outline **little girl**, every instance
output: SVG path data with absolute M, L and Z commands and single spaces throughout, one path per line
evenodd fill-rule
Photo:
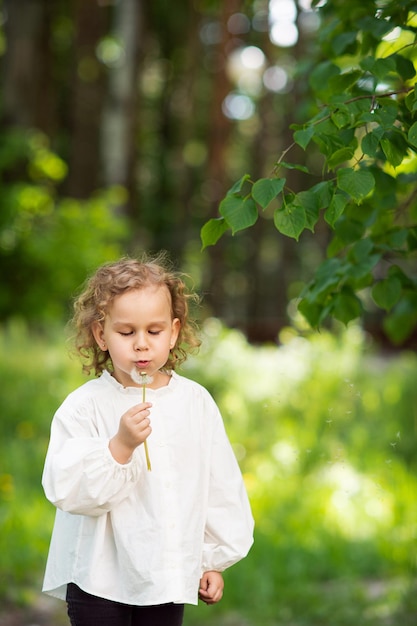
M 54 416 L 42 481 L 46 496 L 57 508 L 43 588 L 46 593 L 66 600 L 71 626 L 178 626 L 182 624 L 185 603 L 197 604 L 198 597 L 209 605 L 221 600 L 223 589 L 222 571 L 247 555 L 253 541 L 253 521 L 241 474 L 215 401 L 202 386 L 177 374 L 174 370 L 199 343 L 188 315 L 188 303 L 192 297 L 180 276 L 171 270 L 161 256 L 143 261 L 125 259 L 99 267 L 75 303 L 76 348 L 83 361 L 86 374 L 92 370 L 100 377 L 87 382 L 68 396 Z

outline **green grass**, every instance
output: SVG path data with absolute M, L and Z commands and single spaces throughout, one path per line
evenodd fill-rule
M 182 372 L 207 386 L 218 401 L 247 485 L 256 522 L 255 544 L 248 557 L 225 573 L 225 597 L 217 607 L 187 607 L 185 625 L 250 626 L 406 626 L 414 624 L 417 607 L 415 588 L 416 543 L 415 532 L 417 483 L 415 449 L 417 410 L 417 355 L 406 353 L 387 359 L 372 352 L 359 329 L 353 327 L 339 337 L 324 333 L 305 339 L 288 330 L 282 346 L 250 347 L 239 333 L 225 329 L 215 320 L 209 320 L 204 327 L 204 344 L 199 356 L 186 363 Z M 44 498 L 40 482 L 52 415 L 66 394 L 84 381 L 79 363 L 68 358 L 63 331 L 32 336 L 24 324 L 15 322 L 0 331 L 2 390 L 1 398 L 0 477 L 0 604 L 5 605 L 29 605 L 38 597 L 54 513 L 53 508 Z

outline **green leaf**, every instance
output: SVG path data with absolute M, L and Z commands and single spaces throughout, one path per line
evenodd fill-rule
M 341 55 L 347 48 L 356 42 L 358 35 L 357 31 L 344 32 L 334 38 L 332 42 L 332 47 L 336 55 L 337 56 Z
M 333 123 L 329 120 L 327 126 L 325 123 L 320 125 L 319 129 L 315 134 L 313 140 L 318 145 L 320 150 L 328 159 L 332 158 L 335 151 L 343 148 L 357 146 L 357 140 L 355 136 L 355 129 L 353 128 L 337 129 Z
M 334 227 L 335 222 L 340 218 L 343 213 L 345 208 L 348 203 L 348 199 L 345 194 L 336 193 L 334 194 L 329 206 L 324 215 L 325 221 L 332 227 Z
M 224 232 L 230 228 L 226 221 L 223 217 L 221 218 L 211 219 L 207 222 L 203 226 L 200 233 L 202 244 L 202 249 L 203 249 L 210 245 L 215 245 L 220 238 L 224 233 Z
M 382 37 L 392 30 L 393 27 L 390 20 L 385 20 L 383 14 L 381 14 L 377 17 L 366 15 L 359 19 L 357 23 L 360 29 L 367 33 L 367 32 L 371 33 L 373 37 L 377 40 L 382 39 Z M 346 7 L 348 10 L 350 9 Z
M 417 284 L 416 280 L 411 278 L 397 265 L 393 265 L 389 268 L 388 275 L 390 277 L 395 277 L 401 282 L 402 288 L 411 292 L 417 295 Z
M 395 60 L 392 56 L 384 58 L 376 58 L 374 66 L 372 72 L 379 80 L 383 80 L 391 73 L 395 73 L 397 69 L 396 65 Z
M 319 217 L 320 203 L 320 194 L 315 192 L 311 191 L 304 191 L 297 194 L 291 204 L 295 207 L 301 207 L 304 209 L 306 218 L 305 225 L 304 227 L 314 232 L 314 228 L 317 222 Z
M 313 282 L 308 288 L 306 296 L 309 301 L 313 302 L 320 296 L 339 283 L 343 270 L 342 262 L 337 258 L 332 258 L 330 259 L 326 259 L 319 267 L 316 272 Z
M 393 248 L 393 250 L 404 250 L 404 246 L 409 243 L 409 238 L 411 230 L 407 227 L 403 228 L 394 228 L 387 233 L 384 239 L 384 243 L 389 246 Z
M 348 161 L 352 159 L 355 151 L 355 147 L 345 147 L 335 151 L 328 159 L 327 162 L 329 169 L 333 169 L 339 165 Z
M 397 189 L 397 183 L 398 179 L 388 174 L 378 167 L 372 166 L 372 172 L 375 177 L 375 189 L 371 201 L 374 207 L 378 209 L 380 216 L 379 221 L 384 230 L 392 225 L 393 221 L 393 215 L 391 211 L 395 211 L 398 204 L 398 200 L 396 195 Z M 378 233 L 382 229 L 377 226 L 377 227 Z
M 373 112 L 369 121 L 372 121 L 376 123 L 380 123 L 384 130 L 392 130 L 393 126 L 397 119 L 399 110 L 398 103 L 390 98 L 386 97 L 384 98 L 378 98 L 378 107 Z
M 393 57 L 396 63 L 396 68 L 398 73 L 404 81 L 411 80 L 416 74 L 416 70 L 413 63 L 408 59 L 399 54 L 394 54 Z
M 263 178 L 255 182 L 252 189 L 252 198 L 260 205 L 262 209 L 266 209 L 270 202 L 275 199 L 282 190 L 285 184 L 286 180 L 285 178 Z
M 367 133 L 362 139 L 361 146 L 363 153 L 375 159 L 379 146 L 380 138 L 377 132 L 372 131 Z
M 344 244 L 349 244 L 353 243 L 359 239 L 363 236 L 365 230 L 365 226 L 360 222 L 348 216 L 344 213 L 337 221 L 334 226 L 334 229 L 337 236 Z
M 401 164 L 404 159 L 407 155 L 408 147 L 407 143 L 401 132 L 393 130 L 385 132 L 383 137 L 381 138 L 380 143 L 387 160 L 395 167 Z
M 313 125 L 309 125 L 304 129 L 295 131 L 293 136 L 295 141 L 301 148 L 305 150 L 310 141 L 314 134 L 315 129 Z
M 369 72 L 375 76 L 379 80 L 384 80 L 387 76 L 389 74 L 396 71 L 396 65 L 395 61 L 393 57 L 377 58 L 369 56 L 361 61 L 360 66 L 365 70 Z
M 370 56 L 363 58 L 360 63 L 360 66 L 363 70 L 371 72 L 375 62 L 375 58 L 373 56 Z
M 342 94 L 351 88 L 359 79 L 363 74 L 360 70 L 355 70 L 353 71 L 345 72 L 339 75 L 335 76 L 330 80 L 330 84 L 335 93 L 339 93 Z
M 381 253 L 376 251 L 374 243 L 370 238 L 364 238 L 356 241 L 349 252 L 348 257 L 350 262 L 347 267 L 347 271 L 346 276 L 356 282 L 360 281 L 368 284 L 370 279 L 372 278 L 370 273 L 371 271 L 379 261 L 381 257 Z
M 410 228 L 407 233 L 407 244 L 409 251 L 413 251 L 417 250 L 417 228 Z
M 323 307 L 320 303 L 311 302 L 306 298 L 302 298 L 298 304 L 298 309 L 305 318 L 309 324 L 312 328 L 316 328 L 320 325 L 323 320 Z
M 351 168 L 344 168 L 337 171 L 337 180 L 339 188 L 349 194 L 356 203 L 360 204 L 366 197 L 366 196 L 372 192 L 375 186 L 375 179 L 371 172 L 367 170 L 355 170 Z
M 324 208 L 328 207 L 334 194 L 334 185 L 333 181 L 322 181 L 313 186 L 310 190 L 317 196 L 319 204 L 319 208 Z
M 348 112 L 349 111 L 343 110 L 337 110 L 332 113 L 331 118 L 332 121 L 338 129 L 341 129 L 345 127 L 350 125 L 351 121 L 351 117 Z
M 392 276 L 377 282 L 372 289 L 372 298 L 379 307 L 388 311 L 398 302 L 401 294 L 401 282 L 397 277 Z
M 357 292 L 373 284 L 373 277 L 371 273 L 368 268 L 369 265 L 374 266 L 377 262 L 375 254 L 368 264 L 364 263 L 359 264 L 355 265 L 349 265 L 346 274 L 346 282 Z
M 239 231 L 247 228 L 253 225 L 257 221 L 258 215 L 258 210 L 255 201 L 250 196 L 244 197 L 236 194 L 230 195 L 228 194 L 221 202 L 219 206 L 219 212 L 224 217 L 231 228 L 233 234 Z
M 230 195 L 235 194 L 241 192 L 244 185 L 244 183 L 251 179 L 250 174 L 244 174 L 239 180 L 234 183 L 232 187 L 228 190 L 227 195 Z
M 335 64 L 330 61 L 324 61 L 315 67 L 310 77 L 310 83 L 314 91 L 322 97 L 325 98 L 327 94 L 331 94 L 332 92 L 329 85 L 329 80 L 334 76 L 340 74 L 340 68 Z
M 413 112 L 417 109 L 417 83 L 416 83 L 413 90 L 407 95 L 405 101 L 406 101 L 406 105 L 409 110 Z
M 282 167 L 292 170 L 297 170 L 305 173 L 309 173 L 309 168 L 303 165 L 295 164 L 284 161 L 281 161 L 275 165 Z
M 383 323 L 384 329 L 389 337 L 395 344 L 399 345 L 405 341 L 410 336 L 417 325 L 417 294 L 414 292 L 411 293 L 401 298 L 390 314 L 385 318 Z
M 332 312 L 334 317 L 346 325 L 350 321 L 359 317 L 362 312 L 362 304 L 354 292 L 345 287 L 342 291 L 334 296 Z
M 355 243 L 350 252 L 350 256 L 354 261 L 359 262 L 366 261 L 370 256 L 374 250 L 374 244 L 372 240 L 368 238 L 363 238 L 365 239 L 360 239 Z
M 306 226 L 306 215 L 305 210 L 301 207 L 291 203 L 290 203 L 276 210 L 274 214 L 274 224 L 278 231 L 287 236 L 296 239 L 298 242 L 299 236 Z
M 414 122 L 410 128 L 408 134 L 408 140 L 412 146 L 417 147 L 417 122 Z

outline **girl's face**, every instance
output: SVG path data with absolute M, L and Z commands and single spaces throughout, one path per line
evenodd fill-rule
M 133 382 L 131 376 L 132 370 L 139 374 L 143 372 L 153 377 L 153 382 L 148 386 L 156 388 L 166 384 L 166 374 L 159 371 L 167 362 L 169 355 L 170 349 L 174 347 L 180 330 L 180 320 L 176 318 L 172 319 L 171 308 L 171 296 L 167 287 L 163 285 L 159 286 L 150 285 L 141 289 L 137 289 L 126 292 L 116 297 L 109 308 L 103 324 L 98 322 L 93 327 L 93 333 L 99 347 L 103 350 L 108 350 L 113 364 L 114 376 L 118 382 L 125 386 L 140 386 Z

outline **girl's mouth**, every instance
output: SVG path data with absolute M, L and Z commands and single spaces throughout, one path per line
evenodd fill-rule
M 138 361 L 134 364 L 139 368 L 145 368 L 149 365 L 150 361 Z

